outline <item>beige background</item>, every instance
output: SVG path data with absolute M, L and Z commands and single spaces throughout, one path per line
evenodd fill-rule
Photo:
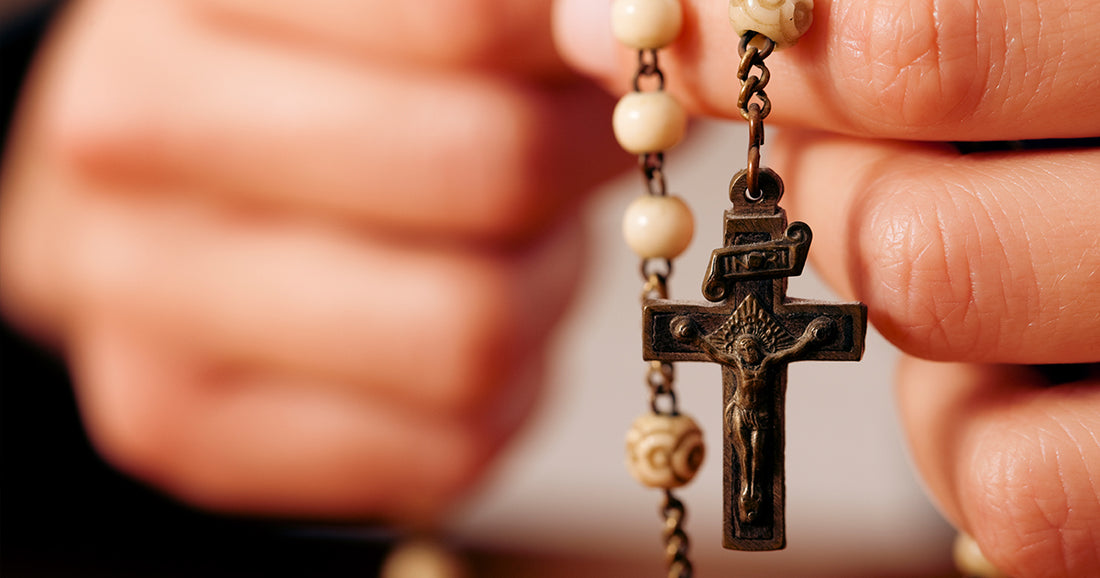
M 593 237 L 593 257 L 582 296 L 559 336 L 549 394 L 536 421 L 515 446 L 488 485 L 456 519 L 450 531 L 466 547 L 508 554 L 509 573 L 559 575 L 567 569 L 575 575 L 600 573 L 625 576 L 646 570 L 646 575 L 661 576 L 659 492 L 638 486 L 623 467 L 623 436 L 633 418 L 647 409 L 640 348 L 637 260 L 620 239 L 619 220 L 626 205 L 644 189 L 641 177 L 634 170 L 608 186 L 587 211 Z M 897 351 L 872 331 L 863 363 L 805 362 L 791 365 L 787 403 L 788 549 L 775 553 L 732 553 L 721 548 L 721 376 L 717 365 L 693 363 L 678 365 L 681 409 L 693 415 L 705 430 L 710 455 L 700 474 L 681 494 L 688 507 L 688 525 L 697 571 L 704 576 L 942 576 L 949 568 L 949 546 L 954 534 L 927 502 L 911 472 L 893 405 L 891 376 Z M 743 124 L 709 123 L 692 126 L 692 139 L 669 153 L 666 162 L 670 190 L 686 198 L 696 215 L 696 238 L 677 264 L 671 287 L 673 298 L 700 299 L 700 286 L 709 252 L 721 243 L 722 211 L 726 208 L 728 179 L 742 166 L 746 136 Z M 790 281 L 791 296 L 834 298 L 811 271 Z M 788 191 L 792 194 L 812 194 L 816 191 Z M 802 216 L 813 227 L 812 216 Z

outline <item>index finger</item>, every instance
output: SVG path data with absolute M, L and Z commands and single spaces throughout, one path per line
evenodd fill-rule
M 391 0 L 270 0 L 263 2 L 244 0 L 203 0 L 196 4 L 200 13 L 217 21 L 240 25 L 244 29 L 296 39 L 314 45 L 337 49 L 358 56 L 379 57 L 392 61 L 441 66 L 460 64 L 525 70 L 549 75 L 562 74 L 567 70 L 555 51 L 550 30 L 551 0 L 504 0 L 395 2 Z
M 1100 3 L 1084 0 L 987 0 L 948 2 L 937 0 L 816 0 L 813 26 L 794 48 L 772 54 L 766 61 L 773 74 L 766 91 L 775 105 L 770 120 L 855 135 L 922 140 L 1003 140 L 1083 137 L 1100 135 L 1100 61 L 1095 56 L 1100 47 Z M 670 90 L 677 93 L 686 107 L 698 113 L 736 118 L 738 38 L 730 25 L 725 2 L 684 0 L 684 26 L 680 37 L 661 54 Z M 557 39 L 565 60 L 621 92 L 633 71 L 634 56 L 611 40 L 608 6 L 589 0 L 562 0 L 557 13 Z

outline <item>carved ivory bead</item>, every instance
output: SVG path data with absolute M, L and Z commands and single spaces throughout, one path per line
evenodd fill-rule
M 649 413 L 636 419 L 627 435 L 626 442 L 627 465 L 630 472 L 640 483 L 649 487 L 667 489 L 679 487 L 689 482 L 701 466 L 705 452 L 702 432 L 691 418 L 683 415 L 672 416 Z
M 690 209 L 679 196 L 666 196 L 644 195 L 634 200 L 625 211 L 622 225 L 624 238 L 633 251 L 641 258 L 656 258 L 671 259 L 677 256 L 685 250 L 693 238 L 694 228 L 693 216 Z
M 731 23 L 739 36 L 743 36 L 746 32 L 751 30 L 764 35 L 774 41 L 777 49 L 781 49 L 793 46 L 809 27 L 812 22 L 813 0 L 730 0 L 729 15 Z
M 684 110 L 672 96 L 663 91 L 630 92 L 620 99 L 613 112 L 612 124 L 614 133 L 620 145 L 630 153 L 639 154 L 667 150 L 679 142 L 683 137 L 687 123 L 687 116 Z
M 612 7 L 612 29 L 614 37 L 622 44 L 635 49 L 657 49 L 667 46 L 678 36 L 682 25 L 682 14 L 678 0 L 616 0 Z

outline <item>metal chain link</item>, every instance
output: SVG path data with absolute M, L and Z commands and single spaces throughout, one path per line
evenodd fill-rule
M 664 152 L 653 152 L 639 155 L 639 165 L 646 181 L 648 194 L 656 196 L 667 196 L 667 186 L 663 170 L 664 158 Z
M 638 67 L 632 81 L 633 90 L 637 92 L 641 91 L 640 85 L 643 78 L 654 77 L 658 80 L 657 90 L 664 90 L 665 81 L 663 71 L 659 68 L 657 51 L 654 48 L 649 50 L 639 50 L 638 55 Z
M 692 565 L 687 555 L 689 547 L 689 540 L 683 529 L 683 522 L 686 515 L 684 504 L 669 490 L 665 490 L 665 502 L 662 505 L 660 512 L 665 521 L 665 528 L 663 532 L 663 538 L 665 542 L 665 553 L 669 578 L 691 578 L 693 574 Z
M 751 202 L 759 201 L 763 195 L 759 185 L 760 163 L 760 149 L 764 143 L 764 119 L 770 114 L 772 105 L 764 89 L 770 81 L 770 73 L 764 61 L 775 48 L 774 42 L 765 36 L 750 31 L 741 37 L 738 48 L 741 59 L 736 76 L 742 84 L 738 95 L 737 106 L 742 117 L 749 122 L 749 143 L 747 155 L 747 162 L 745 198 Z
M 658 415 L 675 416 L 679 415 L 676 393 L 674 387 L 674 380 L 675 374 L 674 367 L 670 362 L 652 361 L 646 375 L 646 381 L 650 391 L 650 406 L 653 413 Z M 661 408 L 661 399 L 667 400 L 667 408 Z
M 692 566 L 688 558 L 689 541 L 682 527 L 685 506 L 667 490 L 661 513 L 665 521 L 663 536 L 666 547 L 666 555 L 669 578 L 691 578 L 693 573 Z M 646 373 L 645 382 L 649 391 L 649 404 L 652 412 L 657 415 L 678 416 L 679 412 L 674 384 L 676 371 L 672 363 L 652 360 Z M 640 270 L 644 283 L 641 294 L 642 303 L 654 299 L 665 299 L 669 297 L 668 284 L 673 268 L 672 259 L 658 258 L 641 259 Z M 664 170 L 664 153 L 659 151 L 639 155 L 639 165 L 645 181 L 647 193 L 652 196 L 667 196 L 668 191 Z M 633 91 L 641 92 L 644 81 L 656 79 L 654 90 L 664 90 L 665 77 L 659 66 L 657 50 L 638 50 L 638 66 L 633 79 Z

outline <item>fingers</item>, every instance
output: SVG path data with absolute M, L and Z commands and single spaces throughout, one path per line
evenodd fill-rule
M 1100 150 L 1087 150 L 959 155 L 943 146 L 876 142 L 787 131 L 771 141 L 772 160 L 786 181 L 786 204 L 794 217 L 807 221 L 815 231 L 814 263 L 833 286 L 867 303 L 871 319 L 886 337 L 913 355 L 932 359 L 1011 363 L 1061 363 L 1094 361 L 1097 355 L 1096 336 L 1100 334 L 1100 242 L 1092 232 L 1100 229 L 1100 209 L 1095 201 L 1095 183 L 1100 181 Z
M 456 75 L 437 70 L 354 64 L 281 45 L 260 43 L 251 37 L 213 32 L 154 3 L 137 6 L 108 6 L 88 18 L 138 19 L 139 35 L 121 35 L 106 26 L 83 26 L 75 35 L 76 52 L 64 81 L 48 90 L 53 106 L 51 133 L 77 165 L 96 177 L 147 181 L 170 180 L 215 198 L 307 212 L 420 234 L 528 237 L 574 205 L 591 185 L 619 169 L 624 159 L 606 127 L 613 102 L 596 88 L 583 84 L 547 87 L 486 75 Z M 144 52 L 141 59 L 127 58 L 139 45 Z M 95 63 L 128 62 L 108 69 Z
M 74 300 L 75 327 L 85 322 L 80 315 L 108 316 L 185 344 L 224 365 L 306 375 L 328 383 L 446 413 L 466 413 L 480 406 L 514 376 L 520 362 L 544 343 L 575 291 L 582 249 L 576 224 L 569 224 L 531 248 L 516 250 L 404 243 L 331 228 L 323 223 L 230 213 L 171 198 L 144 201 L 106 195 L 83 202 L 64 285 Z
M 239 0 L 204 0 L 198 4 L 205 15 L 234 26 L 246 26 L 265 32 L 286 35 L 316 45 L 341 48 L 360 56 L 380 57 L 429 66 L 468 65 L 521 69 L 549 74 L 563 74 L 564 66 L 555 53 L 549 25 L 551 5 L 550 0 L 507 0 L 400 2 L 377 0 L 281 0 L 258 3 Z
M 1100 4 L 1073 0 L 1050 0 L 1039 4 L 1026 0 L 1000 0 L 944 3 L 933 0 L 817 0 L 814 11 L 814 25 L 795 48 L 772 55 L 767 62 L 773 73 L 767 92 L 774 104 L 772 120 L 851 134 L 920 140 L 995 140 L 1080 137 L 1100 135 L 1100 103 L 1084 96 L 1100 83 L 1100 64 L 1094 56 L 1100 43 L 1094 32 L 1100 24 Z M 694 111 L 737 119 L 737 39 L 729 26 L 725 3 L 684 1 L 685 24 L 681 37 L 661 55 L 671 86 Z M 567 61 L 623 92 L 635 65 L 629 52 L 613 46 L 608 25 L 596 26 L 595 21 L 608 22 L 608 3 L 564 0 L 558 11 L 556 38 Z
M 1037 372 L 1026 367 L 944 364 L 907 358 L 899 371 L 899 405 L 915 463 L 946 515 L 978 541 L 984 554 L 999 568 L 1011 576 L 1084 576 L 1100 565 L 1100 526 L 1100 495 L 1095 484 L 1100 456 L 1100 446 L 1095 433 L 1100 427 L 1100 377 L 1094 366 L 1082 382 L 1050 387 Z
M 459 418 L 383 399 L 338 394 L 320 379 L 267 373 L 234 372 L 194 356 L 187 343 L 161 339 L 107 317 L 82 326 L 71 351 L 82 412 L 93 441 L 106 458 L 122 469 L 192 504 L 223 511 L 289 516 L 392 519 L 414 524 L 429 523 L 478 479 L 491 458 L 525 418 L 536 398 L 538 366 L 502 391 L 503 399 L 486 400 L 487 411 Z

